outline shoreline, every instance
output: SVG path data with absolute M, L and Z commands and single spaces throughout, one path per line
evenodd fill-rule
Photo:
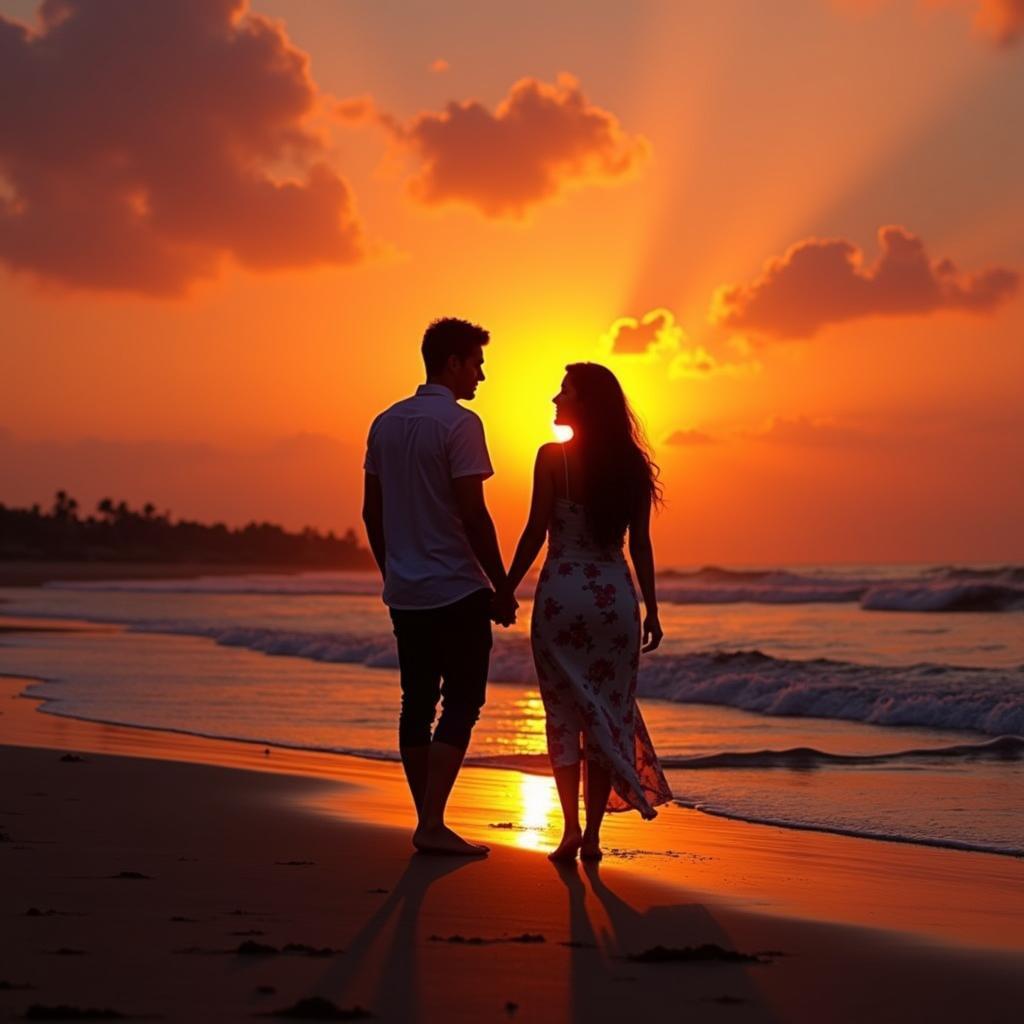
M 963 945 L 890 927 L 882 920 L 855 926 L 828 911 L 813 919 L 772 905 L 770 874 L 781 885 L 780 865 L 806 889 L 825 881 L 813 873 L 825 847 L 814 843 L 797 858 L 784 836 L 760 836 L 756 826 L 719 830 L 705 817 L 693 845 L 718 851 L 659 858 L 654 851 L 592 865 L 555 868 L 536 849 L 516 848 L 513 832 L 491 831 L 492 853 L 486 860 L 414 856 L 408 843 L 409 803 L 397 765 L 353 765 L 340 758 L 258 755 L 235 744 L 161 736 L 38 714 L 7 677 L 0 709 L 0 856 L 4 863 L 1 1009 L 22 1016 L 32 1007 L 109 1008 L 129 1018 L 159 1016 L 172 1021 L 244 1021 L 256 1015 L 292 1015 L 315 998 L 356 1020 L 360 1010 L 382 1021 L 438 1020 L 619 1022 L 629 1018 L 662 1020 L 670 1009 L 701 1021 L 798 1022 L 1015 1021 L 1024 949 Z M 452 824 L 480 824 L 479 800 L 507 801 L 508 781 L 469 771 L 456 788 Z M 903 897 L 893 909 L 906 921 L 922 861 L 897 866 Z M 859 903 L 857 864 L 848 846 L 843 857 L 841 903 Z M 767 863 L 754 893 L 737 893 L 752 850 Z M 971 901 L 970 873 L 959 869 L 958 903 Z M 930 901 L 932 914 L 954 914 L 956 908 Z
M 1024 860 L 1024 852 L 984 847 L 954 840 L 905 837 L 897 834 L 877 834 L 856 830 L 750 817 L 705 808 L 674 795 L 670 804 L 691 812 L 741 824 L 849 838 L 876 843 L 889 843 L 947 851 Z M 359 752 L 304 745 L 288 745 L 278 741 L 221 736 L 184 729 L 123 723 L 111 720 L 67 715 L 45 710 L 46 705 L 59 703 L 59 699 L 40 697 L 20 692 L 20 697 L 36 702 L 38 713 L 87 724 L 193 738 L 201 741 L 241 744 L 256 748 L 340 758 L 396 765 L 400 764 L 400 757 L 364 751 Z M 466 758 L 462 770 L 510 772 L 528 776 L 552 779 L 552 774 L 546 764 L 527 765 L 514 763 L 514 759 L 524 755 L 512 755 L 506 763 L 500 756 Z M 27 632 L 49 633 L 66 631 L 69 625 L 80 625 L 78 621 L 52 626 L 6 627 L 0 618 L 0 634 Z M 0 697 L 3 680 L 13 679 L 29 685 L 47 681 L 41 677 L 14 675 L 0 672 Z M 107 628 L 98 623 L 96 631 L 116 633 L 123 627 L 113 625 Z M 218 759 L 206 763 L 221 764 Z
M 905 835 L 900 832 L 873 832 L 869 830 L 790 820 L 706 808 L 696 801 L 679 795 L 673 799 L 677 805 L 695 813 L 738 823 L 861 840 L 1024 860 L 1024 848 L 959 840 L 952 838 Z M 284 741 L 255 734 L 248 738 L 233 737 L 228 729 L 206 732 L 187 727 L 148 725 L 112 718 L 75 719 L 101 725 L 161 732 L 213 741 L 237 742 L 255 746 L 321 754 L 328 757 L 344 757 L 398 764 L 397 751 L 392 755 L 354 745 L 349 747 L 342 744 L 314 746 L 299 742 L 291 745 Z M 136 630 L 119 623 L 34 615 L 30 612 L 17 615 L 6 614 L 0 608 L 0 634 L 34 633 L 125 634 L 149 632 L 143 627 Z M 551 779 L 544 754 L 475 754 L 471 753 L 465 764 L 466 769 L 506 771 Z M 1013 736 L 994 737 L 986 733 L 969 733 L 959 729 L 954 747 L 964 746 L 969 735 L 974 746 L 980 749 L 999 740 L 1008 739 L 1019 745 L 1024 739 Z M 44 714 L 64 717 L 57 708 L 61 699 L 53 695 L 38 699 L 44 706 Z M 28 667 L 23 665 L 13 675 L 26 676 Z M 825 717 L 822 722 L 828 725 L 833 721 Z M 891 730 L 894 735 L 900 731 L 898 726 Z M 209 636 L 198 635 L 200 639 L 211 640 Z M 153 635 L 162 635 L 162 630 L 155 630 Z
M 65 562 L 19 561 L 0 561 L 0 587 L 23 588 L 38 587 L 51 582 L 79 582 L 129 580 L 194 579 L 205 576 L 262 575 L 292 576 L 307 572 L 365 572 L 371 575 L 375 570 L 365 567 L 305 565 L 206 563 L 69 561 Z
M 739 821 L 669 804 L 652 824 L 636 820 L 634 815 L 610 815 L 605 825 L 606 865 L 645 879 L 693 891 L 725 904 L 793 918 L 873 928 L 951 945 L 1024 953 L 1024 862 L 1011 856 L 874 840 Z M 32 678 L 0 676 L 0 748 L 28 747 L 88 756 L 94 754 L 245 770 L 257 779 L 269 775 L 332 781 L 345 786 L 344 795 L 305 800 L 306 812 L 318 818 L 371 824 L 391 830 L 407 841 L 412 815 L 399 763 L 347 755 L 196 736 L 190 733 L 93 722 L 37 711 L 43 700 L 23 694 Z M 530 851 L 538 860 L 557 840 L 557 817 L 551 779 L 510 769 L 466 765 L 452 798 L 449 817 L 454 827 L 494 846 Z M 954 885 L 963 897 L 937 915 Z

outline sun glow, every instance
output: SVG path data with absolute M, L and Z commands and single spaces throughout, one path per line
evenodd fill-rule
M 553 424 L 553 430 L 556 440 L 560 443 L 568 442 L 574 435 L 572 427 L 567 425 L 559 424 Z

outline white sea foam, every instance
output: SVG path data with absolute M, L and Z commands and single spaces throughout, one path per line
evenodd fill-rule
M 873 666 L 822 659 L 804 661 L 774 658 L 755 650 L 654 655 L 644 659 L 639 676 L 639 695 L 676 702 L 725 705 L 767 715 L 833 718 L 889 726 L 914 726 L 978 732 L 992 736 L 1024 735 L 1024 666 L 1008 669 L 966 668 L 942 665 Z M 317 661 L 360 664 L 376 668 L 397 668 L 397 656 L 391 635 L 316 634 L 247 627 L 202 629 L 193 623 L 148 623 L 139 630 L 207 636 L 222 645 L 244 647 L 271 655 L 298 657 Z M 490 679 L 495 682 L 528 682 L 535 678 L 528 638 L 498 636 L 492 653 Z
M 973 731 L 995 736 L 1010 734 L 1024 735 L 1024 666 L 1011 669 L 966 668 L 929 664 L 896 667 L 863 665 L 822 659 L 803 661 L 773 658 L 756 651 L 698 653 L 681 656 L 649 659 L 640 674 L 640 694 L 683 703 L 720 704 L 768 715 L 833 718 L 889 726 L 911 726 Z

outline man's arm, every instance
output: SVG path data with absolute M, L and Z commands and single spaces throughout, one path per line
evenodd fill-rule
M 379 477 L 375 473 L 365 472 L 362 516 L 371 550 L 383 578 L 386 573 L 386 553 L 383 522 L 383 502 L 382 491 Z
M 496 591 L 506 582 L 506 575 L 493 522 L 486 507 L 483 492 L 484 475 L 454 477 L 452 484 L 457 509 L 471 547 L 480 564 Z

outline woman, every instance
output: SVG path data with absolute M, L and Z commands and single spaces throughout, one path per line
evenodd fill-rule
M 533 563 L 547 534 L 550 542 L 535 594 L 531 631 L 534 659 L 547 718 L 548 748 L 565 822 L 563 839 L 550 856 L 552 860 L 600 859 L 600 828 L 605 811 L 637 810 L 647 819 L 656 816 L 655 806 L 672 798 L 634 697 L 641 649 L 653 652 L 662 640 L 655 590 L 649 523 L 652 504 L 661 500 L 655 470 L 641 431 L 615 376 L 601 364 L 570 364 L 555 402 L 555 423 L 573 429 L 571 441 L 543 445 L 537 453 L 530 513 L 500 600 L 508 600 Z M 638 599 L 622 549 L 628 529 L 630 553 L 646 610 L 641 631 Z M 587 830 L 581 831 L 579 817 L 581 743 L 586 765 L 584 796 Z

